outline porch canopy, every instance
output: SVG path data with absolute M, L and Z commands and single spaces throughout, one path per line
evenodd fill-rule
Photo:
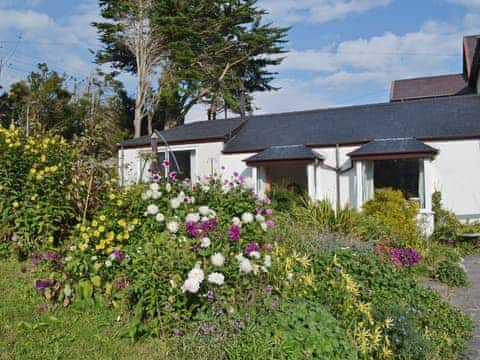
M 297 161 L 306 162 L 312 162 L 317 159 L 323 160 L 324 159 L 321 155 L 309 148 L 304 145 L 287 145 L 283 146 L 272 146 L 244 160 L 248 165 L 254 165 L 273 162 L 288 162 L 292 161 L 299 162 Z
M 353 160 L 370 160 L 397 159 L 420 158 L 428 158 L 432 157 L 438 153 L 438 150 L 414 138 L 390 138 L 388 139 L 376 139 L 368 143 L 348 154 Z

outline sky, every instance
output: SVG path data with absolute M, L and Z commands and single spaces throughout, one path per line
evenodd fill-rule
M 259 0 L 258 5 L 269 12 L 267 20 L 279 26 L 291 26 L 287 47 L 289 51 L 283 63 L 274 69 L 279 72 L 273 84 L 281 89 L 279 91 L 255 94 L 255 114 L 304 110 L 388 101 L 391 81 L 396 79 L 462 72 L 462 36 L 480 33 L 480 0 Z M 4 87 L 27 76 L 39 62 L 45 61 L 53 70 L 81 79 L 86 78 L 95 67 L 92 52 L 102 47 L 90 22 L 100 20 L 97 0 L 0 0 L 0 84 Z M 203 120 L 206 116 L 203 108 L 195 107 L 188 116 L 187 121 Z M 120 77 L 131 93 L 135 92 L 134 79 L 126 74 Z

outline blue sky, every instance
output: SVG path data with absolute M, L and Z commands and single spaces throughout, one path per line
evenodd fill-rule
M 259 5 L 269 11 L 269 19 L 277 24 L 291 26 L 288 48 L 290 52 L 282 65 L 277 68 L 279 74 L 274 84 L 282 88 L 278 92 L 257 94 L 256 99 L 257 113 L 289 111 L 387 101 L 391 81 L 395 79 L 449 73 L 461 72 L 462 35 L 480 33 L 480 0 L 259 0 Z M 5 86 L 27 75 L 38 61 L 46 61 L 53 69 L 82 78 L 88 75 L 94 67 L 89 49 L 96 49 L 101 45 L 97 42 L 95 31 L 89 24 L 99 19 L 97 0 L 0 0 L 0 59 L 4 63 L 0 77 L 0 84 Z M 189 116 L 190 122 L 204 117 L 203 109 L 197 106 Z M 121 76 L 129 89 L 134 90 L 132 77 Z

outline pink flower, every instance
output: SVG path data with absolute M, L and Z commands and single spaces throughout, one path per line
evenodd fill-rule
M 228 232 L 228 238 L 232 241 L 238 241 L 240 240 L 241 230 L 240 226 L 236 225 L 231 225 Z
M 272 220 L 267 220 L 266 223 L 268 227 L 273 227 L 275 226 L 275 222 Z
M 259 245 L 255 242 L 251 242 L 246 245 L 245 250 L 246 255 L 251 256 L 249 255 L 253 252 L 258 252 L 260 249 Z
M 269 208 L 266 210 L 266 214 L 269 216 L 271 216 L 273 213 L 273 209 Z
M 168 160 L 164 160 L 162 163 L 162 165 L 166 170 L 170 165 L 170 164 Z

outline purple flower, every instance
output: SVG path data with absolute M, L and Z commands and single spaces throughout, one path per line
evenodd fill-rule
M 252 252 L 256 252 L 260 251 L 260 249 L 259 245 L 255 242 L 251 242 L 247 244 L 245 248 L 245 254 L 249 256 Z
M 169 173 L 169 176 L 170 180 L 175 182 L 177 178 L 177 172 L 173 171 Z
M 194 238 L 196 238 L 200 237 L 201 233 L 200 229 L 196 223 L 192 221 L 189 221 L 185 223 L 185 225 L 186 231 L 188 235 Z
M 265 245 L 265 247 L 267 251 L 272 251 L 273 249 L 273 244 L 269 243 Z
M 40 292 L 43 297 L 45 295 L 45 291 L 47 288 L 51 288 L 53 286 L 54 282 L 53 280 L 49 279 L 44 280 L 38 279 L 39 280 L 35 280 L 34 285 L 35 289 Z
M 266 223 L 267 226 L 270 227 L 270 228 L 275 226 L 275 222 L 272 220 L 267 220 Z
M 115 284 L 117 290 L 121 290 L 120 289 L 128 287 L 130 284 L 131 283 L 127 280 L 123 280 L 125 281 L 117 281 Z
M 161 179 L 161 175 L 159 173 L 155 173 L 152 177 L 152 181 L 156 183 L 159 183 Z
M 273 286 L 271 285 L 267 285 L 266 290 L 269 294 L 270 293 L 273 291 Z
M 174 333 L 176 336 L 180 336 L 181 334 L 181 330 L 177 328 L 174 329 Z
M 125 257 L 124 253 L 120 250 L 116 248 L 113 250 L 113 254 L 115 258 L 116 259 L 120 261 L 124 260 L 125 258 Z
M 162 163 L 163 168 L 167 169 L 170 165 L 169 161 L 168 160 L 164 160 Z
M 214 297 L 214 291 L 215 290 L 212 289 L 208 290 L 207 295 L 208 300 L 213 301 Z
M 256 210 L 256 214 L 259 215 L 261 215 L 263 213 L 263 209 L 261 208 L 257 208 Z
M 236 225 L 231 225 L 228 231 L 228 238 L 232 241 L 238 241 L 240 240 L 241 230 L 240 226 Z
M 243 325 L 242 321 L 239 319 L 238 318 L 235 322 L 235 327 L 238 329 L 242 329 Z
M 270 198 L 266 195 L 265 194 L 263 201 L 265 204 L 270 204 L 271 202 Z
M 239 173 L 238 172 L 234 172 L 233 175 L 236 179 L 239 175 Z
M 270 216 L 273 214 L 273 210 L 270 208 L 269 207 L 266 211 L 266 213 L 269 217 Z
M 206 233 L 208 233 L 216 230 L 218 221 L 216 217 L 215 218 L 211 218 L 207 220 L 202 221 L 200 225 L 201 229 Z

